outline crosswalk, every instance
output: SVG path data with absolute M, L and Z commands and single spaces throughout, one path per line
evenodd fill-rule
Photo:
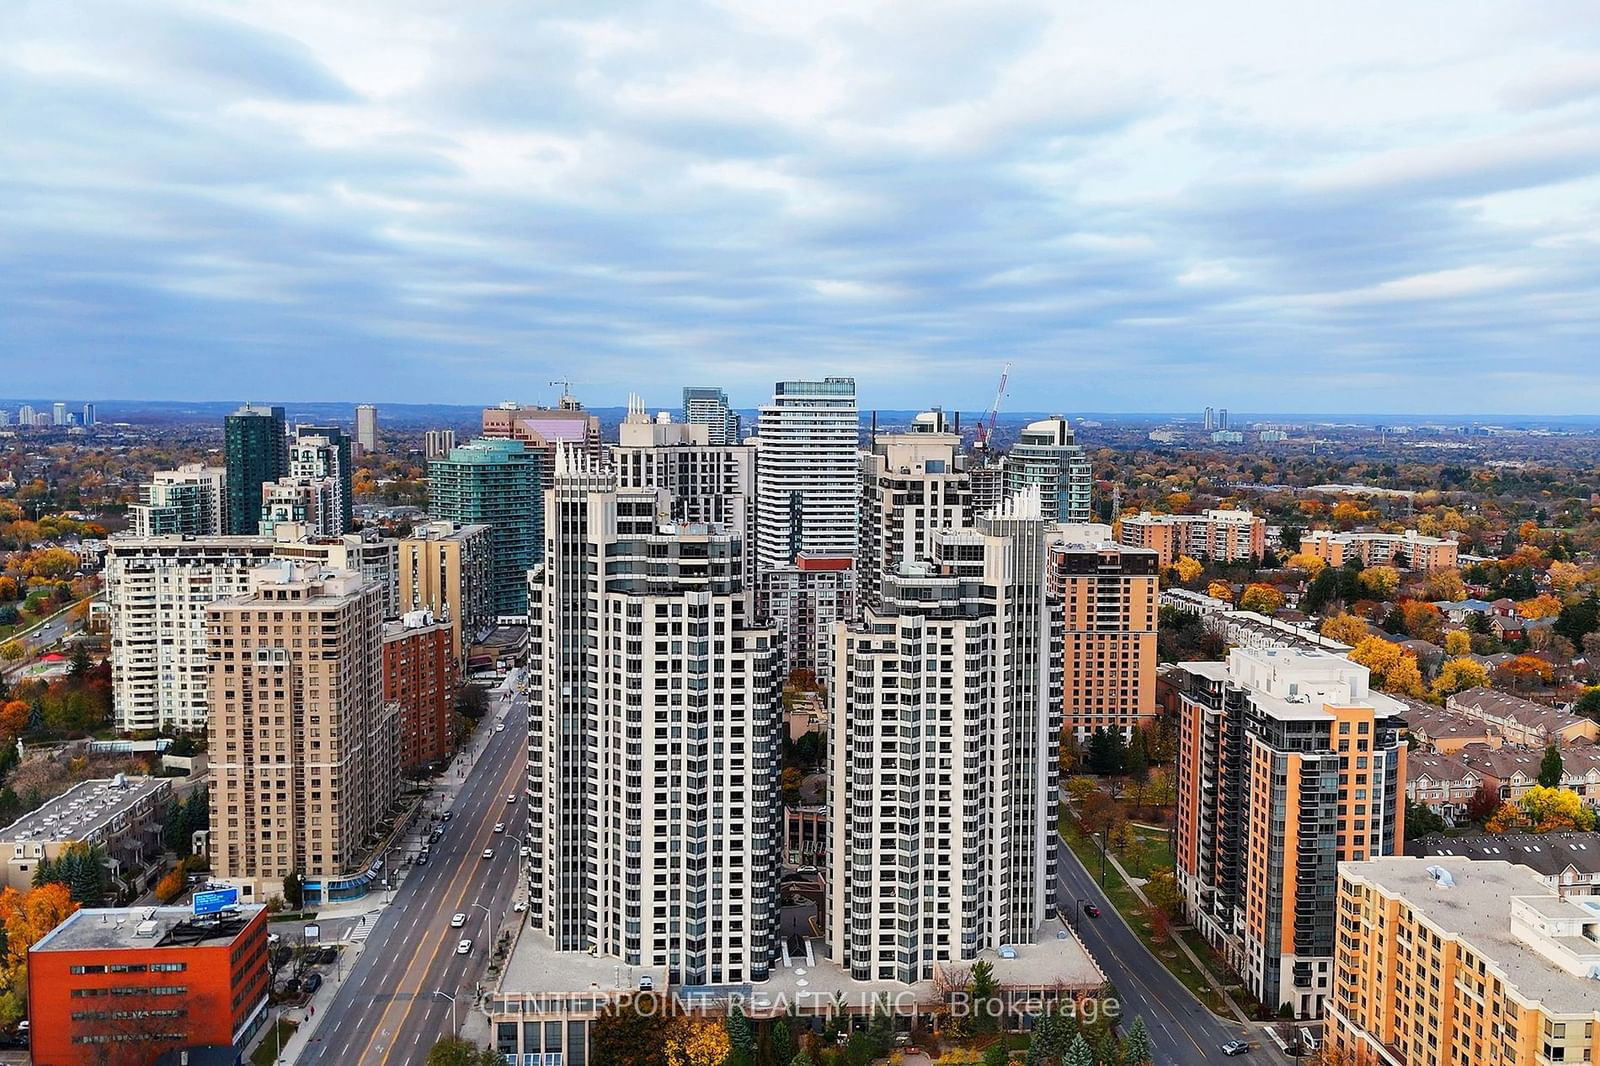
M 382 911 L 374 910 L 366 913 L 364 921 L 359 921 L 352 929 L 349 935 L 350 943 L 363 943 L 371 934 Z

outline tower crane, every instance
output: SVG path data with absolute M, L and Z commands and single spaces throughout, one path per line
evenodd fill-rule
M 974 445 L 975 449 L 987 449 L 995 431 L 999 408 L 1005 395 L 1011 364 L 1008 360 L 1004 365 L 995 397 L 989 409 L 979 421 L 976 432 Z

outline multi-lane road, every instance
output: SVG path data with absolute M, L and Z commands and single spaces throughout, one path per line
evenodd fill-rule
M 1190 1066 L 1194 1064 L 1221 1064 L 1280 1063 L 1285 1061 L 1270 1041 L 1263 1041 L 1261 1032 L 1219 1018 L 1198 1002 L 1134 934 L 1068 845 L 1058 839 L 1058 904 L 1062 915 L 1071 915 L 1081 899 L 1097 905 L 1102 917 L 1081 916 L 1078 923 L 1079 936 L 1117 990 L 1125 1018 L 1142 1017 L 1151 1036 L 1156 1066 Z M 1220 1053 L 1221 1044 L 1241 1038 L 1255 1045 L 1247 1055 L 1230 1059 Z
M 520 693 L 512 703 L 496 702 L 490 715 L 504 718 L 505 730 L 492 733 L 463 780 L 440 840 L 432 844 L 428 864 L 412 868 L 366 938 L 360 957 L 327 1009 L 328 1015 L 298 1061 L 319 1066 L 409 1066 L 423 1062 L 434 1042 L 452 1032 L 452 1004 L 435 992 L 456 997 L 455 1022 L 463 1022 L 474 1007 L 474 989 L 482 979 L 498 932 L 523 916 L 510 910 L 519 891 L 520 850 L 525 820 L 526 703 Z M 470 954 L 456 954 L 461 939 L 474 941 Z M 455 913 L 468 915 L 464 928 L 450 927 Z M 482 859 L 483 850 L 493 847 L 494 858 Z M 496 822 L 506 825 L 502 834 L 492 831 Z

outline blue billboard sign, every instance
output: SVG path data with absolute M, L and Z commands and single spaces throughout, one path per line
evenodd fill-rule
M 231 887 L 225 889 L 196 892 L 193 898 L 193 912 L 196 917 L 219 913 L 226 907 L 238 904 L 238 888 Z

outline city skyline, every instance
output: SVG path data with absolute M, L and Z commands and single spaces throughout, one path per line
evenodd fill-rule
M 1397 396 L 1440 413 L 1478 408 L 1586 412 L 1600 395 L 1586 364 L 1594 343 L 1595 40 L 1581 5 L 1550 3 L 1431 12 L 1349 4 L 1332 13 L 1168 7 L 1158 39 L 1140 29 L 1147 13 L 1032 7 L 655 9 L 539 18 L 348 4 L 335 20 L 293 3 L 208 14 L 168 5 L 89 18 L 47 5 L 26 9 L 0 52 L 24 109 L 3 152 L 15 204 L 11 261 L 29 266 L 0 277 L 0 311 L 16 326 L 5 347 L 18 391 L 45 391 L 63 360 L 114 396 L 245 396 L 314 374 L 328 394 L 381 403 L 540 395 L 553 377 L 667 398 L 683 383 L 716 382 L 743 408 L 773 380 L 847 371 L 886 407 L 991 378 L 1004 359 L 1047 411 L 1180 409 L 1201 392 L 1235 411 L 1274 408 L 1291 389 L 1332 410 L 1386 410 Z

